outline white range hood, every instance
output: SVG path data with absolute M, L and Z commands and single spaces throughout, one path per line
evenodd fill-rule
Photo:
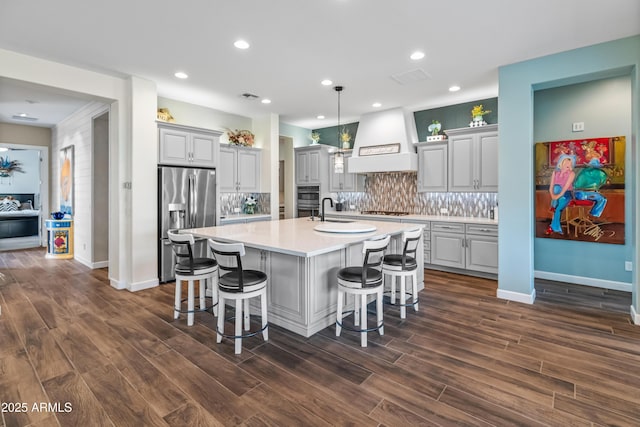
M 417 171 L 417 157 L 415 145 L 418 139 L 413 114 L 401 108 L 395 108 L 388 110 L 366 114 L 362 116 L 359 122 L 352 155 L 348 162 L 348 173 L 354 173 L 413 171 Z

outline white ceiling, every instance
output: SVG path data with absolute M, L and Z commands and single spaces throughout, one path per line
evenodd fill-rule
M 310 129 L 335 125 L 338 100 L 333 89 L 319 84 L 326 77 L 346 87 L 341 96 L 341 122 L 357 121 L 361 114 L 374 110 L 371 104 L 379 101 L 383 109 L 401 106 L 413 111 L 498 96 L 498 66 L 624 37 L 640 34 L 640 0 L 541 0 L 531 1 L 487 0 L 312 0 L 221 0 L 168 2 L 153 0 L 95 2 L 83 0 L 31 1 L 3 1 L 0 16 L 0 48 L 120 76 L 135 75 L 155 82 L 161 96 L 250 117 L 276 112 L 284 122 Z M 0 121 L 12 123 L 11 116 L 24 112 L 40 118 L 35 124 L 52 126 L 87 101 L 84 97 L 0 78 Z M 401 85 L 390 76 L 417 70 L 426 72 L 428 79 Z M 244 99 L 241 94 L 247 92 L 273 100 L 270 105 Z M 232 43 L 242 37 L 252 45 L 248 50 L 237 50 Z M 408 56 L 417 49 L 427 54 L 423 60 L 413 61 Z M 180 81 L 172 75 L 180 69 L 191 77 Z M 455 83 L 463 89 L 453 94 L 447 89 Z M 318 114 L 325 114 L 326 120 L 316 120 Z M 31 105 L 25 100 L 40 101 Z

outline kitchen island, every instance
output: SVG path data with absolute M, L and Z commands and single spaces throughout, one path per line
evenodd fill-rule
M 222 242 L 239 242 L 245 245 L 246 255 L 243 259 L 243 267 L 261 270 L 268 274 L 268 308 L 269 322 L 304 336 L 308 337 L 334 323 L 337 300 L 337 284 L 336 273 L 341 268 L 362 263 L 362 242 L 369 239 L 390 235 L 392 239 L 388 251 L 400 253 L 402 249 L 401 236 L 403 231 L 415 229 L 416 224 L 375 221 L 357 221 L 375 227 L 375 231 L 363 233 L 330 233 L 313 230 L 320 223 L 306 218 L 297 218 L 286 220 L 227 225 L 222 227 L 210 227 L 181 230 L 199 237 L 210 238 Z M 423 274 L 418 274 L 418 289 L 423 289 Z M 420 258 L 419 271 L 424 269 Z M 422 252 L 422 239 L 418 251 Z

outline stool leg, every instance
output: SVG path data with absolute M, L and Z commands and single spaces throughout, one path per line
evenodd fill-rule
M 264 341 L 268 340 L 267 312 L 267 308 L 266 287 L 262 294 L 261 295 L 261 312 L 263 332 L 262 331 Z
M 367 325 L 367 306 L 366 302 L 367 298 L 366 294 L 362 294 L 361 297 L 360 320 L 360 329 L 366 329 Z M 361 334 L 361 347 L 367 347 L 367 331 L 362 331 Z
M 338 292 L 337 306 L 336 317 L 336 336 L 340 336 L 341 332 L 341 327 L 342 319 L 344 294 L 339 287 Z
M 245 332 L 250 330 L 250 318 L 249 303 L 249 299 L 244 299 L 243 317 L 244 319 L 244 328 Z
M 390 302 L 391 304 L 395 304 L 396 298 L 396 277 L 392 274 L 390 275 L 389 275 L 391 279 L 391 291 Z
M 224 332 L 225 312 L 225 302 L 224 297 L 220 296 L 218 300 L 218 313 L 217 330 L 217 334 L 216 339 L 217 343 L 221 343 L 222 339 L 222 335 L 220 334 Z
M 188 321 L 187 322 L 188 326 L 192 326 L 194 322 L 194 281 L 189 279 L 188 284 L 188 312 L 187 317 Z
M 404 274 L 400 276 L 400 315 L 401 319 L 405 319 L 406 317 L 406 277 Z
M 182 283 L 180 280 L 176 280 L 175 290 L 174 313 L 174 319 L 178 319 L 180 315 L 181 305 L 181 291 Z
M 417 270 L 413 272 L 412 277 L 412 295 L 413 301 L 412 299 L 414 311 L 417 312 L 418 310 L 418 301 L 417 280 Z
M 241 354 L 242 337 L 241 339 L 242 330 L 243 316 L 242 312 L 243 300 L 237 298 L 236 302 L 235 317 L 235 354 Z
M 210 281 L 211 283 L 212 304 L 213 306 L 212 311 L 215 316 L 218 316 L 219 312 L 218 289 L 218 280 L 217 271 L 212 277 Z
M 380 326 L 379 327 L 378 331 L 381 336 L 384 335 L 383 316 L 383 288 L 380 288 L 380 289 L 377 293 L 376 309 L 377 315 L 377 326 Z
M 360 324 L 360 301 L 358 297 L 358 295 L 354 295 L 354 326 L 359 326 Z
M 207 279 L 203 279 L 199 280 L 199 294 L 200 310 L 204 310 L 206 307 L 205 296 Z

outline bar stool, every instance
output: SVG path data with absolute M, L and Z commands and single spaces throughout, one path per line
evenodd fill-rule
M 363 243 L 364 260 L 362 266 L 351 266 L 340 269 L 337 274 L 338 284 L 338 295 L 336 319 L 336 336 L 340 336 L 342 328 L 359 332 L 361 336 L 361 347 L 367 347 L 367 332 L 378 330 L 380 335 L 384 335 L 383 308 L 383 289 L 382 260 L 390 239 L 390 235 L 378 240 L 368 240 Z M 349 315 L 352 311 L 343 312 L 344 299 L 347 293 L 354 295 L 354 325 L 360 329 L 350 328 L 341 324 L 345 314 Z M 367 328 L 367 299 L 369 295 L 374 295 L 376 300 L 377 323 L 375 327 Z
M 173 250 L 176 256 L 176 263 L 174 269 L 175 279 L 176 283 L 175 288 L 174 319 L 178 319 L 181 313 L 187 313 L 187 322 L 188 326 L 192 326 L 194 322 L 195 305 L 194 286 L 194 281 L 199 280 L 199 293 L 200 311 L 206 311 L 205 292 L 206 283 L 208 280 L 212 291 L 212 312 L 214 316 L 217 304 L 217 296 L 216 287 L 213 283 L 217 282 L 218 265 L 215 259 L 209 258 L 193 258 L 193 246 L 195 242 L 193 235 L 184 233 L 183 235 L 174 230 L 168 230 L 168 237 L 172 245 Z M 182 310 L 182 300 L 181 296 L 182 288 L 182 281 L 188 281 L 187 310 Z
M 264 341 L 268 341 L 268 332 L 266 290 L 267 276 L 263 271 L 243 269 L 241 259 L 245 254 L 245 249 L 243 243 L 222 243 L 209 239 L 209 246 L 218 262 L 220 272 L 226 272 L 218 277 L 218 306 L 217 343 L 221 342 L 223 337 L 235 339 L 235 354 L 241 354 L 242 339 L 262 333 Z M 249 299 L 260 296 L 262 328 L 250 333 L 250 322 Z M 225 311 L 226 300 L 235 300 L 235 335 L 224 334 Z M 243 319 L 245 334 L 242 333 Z
M 396 278 L 400 278 L 400 301 L 398 305 L 400 306 L 400 316 L 402 319 L 406 318 L 406 306 L 413 306 L 414 311 L 418 312 L 417 272 L 417 267 L 416 254 L 422 232 L 422 228 L 418 228 L 420 229 L 403 232 L 402 236 L 403 250 L 402 254 L 388 254 L 384 256 L 382 267 L 384 277 L 391 276 L 391 282 L 390 293 L 391 291 L 390 303 L 395 305 L 396 297 Z M 412 283 L 412 293 L 406 292 L 406 277 L 411 275 Z M 411 295 L 411 302 L 406 304 L 406 296 Z

